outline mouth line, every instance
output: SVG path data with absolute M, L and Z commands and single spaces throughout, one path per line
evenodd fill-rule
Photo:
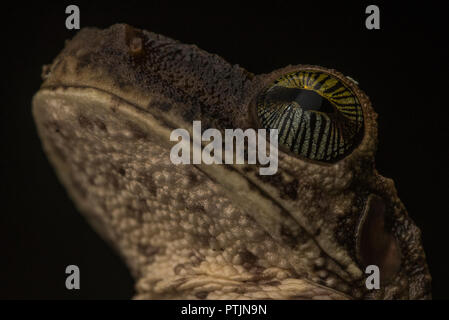
M 309 231 L 300 224 L 293 216 L 290 211 L 250 179 L 232 165 L 223 165 L 222 167 L 229 171 L 239 175 L 241 179 L 245 180 L 249 186 L 258 192 L 260 196 L 267 199 L 280 209 L 278 216 L 277 222 L 281 224 L 281 228 L 286 228 L 283 230 L 288 230 L 287 232 L 293 235 L 298 232 L 291 226 L 294 224 L 302 230 L 313 243 L 317 246 L 324 256 L 337 265 L 342 273 L 347 277 L 343 278 L 339 273 L 333 273 L 333 275 L 343 282 L 347 284 L 353 281 L 346 270 L 346 266 L 342 264 L 326 251 L 318 242 Z M 226 188 L 223 184 L 218 181 L 208 170 L 204 170 L 200 165 L 195 165 L 196 168 L 203 173 L 210 179 L 216 183 Z M 285 241 L 282 236 L 278 236 L 261 225 L 265 230 L 268 233 L 279 243 L 284 243 Z M 296 249 L 295 248 L 297 243 L 294 243 L 290 248 L 295 255 Z M 327 286 L 320 285 L 320 286 L 328 288 Z M 291 268 L 295 269 L 294 264 Z M 256 216 L 256 221 L 259 221 Z M 336 289 L 329 288 L 329 289 L 334 290 Z M 314 283 L 318 285 L 320 284 Z

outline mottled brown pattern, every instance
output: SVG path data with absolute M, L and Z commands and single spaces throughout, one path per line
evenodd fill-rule
M 420 231 L 409 217 L 392 181 L 378 174 L 374 161 L 377 144 L 377 117 L 368 98 L 353 81 L 334 70 L 308 65 L 289 66 L 267 74 L 255 75 L 193 45 L 186 45 L 160 35 L 123 25 L 115 25 L 105 30 L 90 28 L 82 29 L 43 72 L 44 83 L 33 99 L 33 113 L 44 148 L 59 177 L 77 206 L 96 230 L 120 252 L 136 279 L 136 298 L 239 299 L 409 299 L 430 298 L 430 277 L 421 243 Z M 330 73 L 350 87 L 360 100 L 364 115 L 364 131 L 362 141 L 349 155 L 333 164 L 313 162 L 280 150 L 278 174 L 268 177 L 258 175 L 257 165 L 236 166 L 174 165 L 170 162 L 170 133 L 173 128 L 191 129 L 191 120 L 202 120 L 202 128 L 257 128 L 254 116 L 254 101 L 263 89 L 284 73 L 307 69 Z M 373 235 L 383 234 L 387 242 L 375 256 L 381 257 L 378 263 L 393 275 L 389 283 L 381 282 L 381 290 L 368 291 L 365 286 L 364 262 L 359 259 L 370 255 L 362 251 L 377 243 L 360 246 L 360 229 L 365 231 L 364 241 L 375 241 Z M 378 196 L 385 205 L 385 223 L 372 224 L 377 230 L 362 228 L 368 214 L 373 214 L 368 199 L 370 195 Z M 401 264 L 397 270 L 385 263 L 389 253 Z M 400 256 L 388 250 L 389 244 L 398 245 Z

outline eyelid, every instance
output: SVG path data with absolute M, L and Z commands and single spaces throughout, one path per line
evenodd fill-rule
M 359 85 L 359 82 L 349 76 L 346 76 L 346 78 L 350 80 L 356 84 L 357 85 Z

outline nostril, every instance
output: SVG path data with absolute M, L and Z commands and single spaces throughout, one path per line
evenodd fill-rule
M 379 197 L 375 195 L 370 195 L 368 200 L 357 231 L 357 253 L 360 263 L 365 266 L 370 265 L 378 265 L 381 276 L 381 281 L 388 282 L 392 279 L 399 270 L 401 263 L 401 253 L 396 239 L 391 230 L 385 223 L 386 217 L 386 209 L 385 202 Z
M 142 39 L 138 37 L 134 37 L 130 42 L 129 46 L 132 53 L 139 53 L 142 49 Z

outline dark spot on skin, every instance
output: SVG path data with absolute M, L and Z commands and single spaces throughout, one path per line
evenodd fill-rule
M 137 248 L 138 248 L 138 250 L 148 261 L 148 263 L 153 263 L 157 254 L 162 252 L 163 250 L 163 248 L 150 245 L 141 245 L 139 244 Z
M 128 125 L 128 129 L 132 132 L 134 138 L 138 139 L 146 139 L 147 137 L 147 133 L 144 132 L 141 128 L 134 124 L 130 122 L 128 122 L 127 125 Z
M 94 122 L 97 127 L 101 130 L 105 132 L 107 131 L 107 129 L 105 123 L 99 119 L 96 119 Z
M 198 185 L 199 181 L 199 180 L 197 176 L 194 172 L 190 171 L 189 172 L 188 170 L 187 177 L 189 180 L 189 182 L 192 187 Z
M 203 205 L 199 204 L 187 204 L 186 207 L 187 209 L 196 213 L 201 213 L 206 214 L 206 211 Z
M 193 251 L 195 252 L 191 252 L 190 256 L 189 254 L 190 264 L 193 266 L 197 266 L 201 264 L 205 259 L 205 256 L 201 254 L 197 251 Z
M 82 115 L 81 114 L 78 118 L 78 122 L 81 127 L 85 129 L 92 129 L 93 125 L 91 121 L 86 117 Z
M 298 193 L 299 181 L 296 179 L 294 179 L 290 182 L 285 182 L 283 178 L 281 173 L 279 172 L 273 175 L 260 175 L 259 178 L 262 181 L 270 184 L 278 190 L 282 199 L 297 200 L 298 198 Z
M 118 172 L 121 176 L 125 176 L 126 172 L 124 168 L 123 167 L 119 167 L 117 171 L 118 171 Z
M 284 184 L 284 186 L 283 191 L 286 197 L 292 200 L 297 200 L 298 196 L 298 187 L 299 183 L 298 180 L 295 179 L 289 183 Z
M 59 124 L 57 121 L 48 121 L 43 125 L 50 131 L 54 131 L 52 132 L 60 133 L 60 129 Z
M 258 260 L 258 257 L 254 255 L 254 254 L 247 250 L 243 250 L 245 251 L 241 251 L 238 253 L 240 258 L 242 262 L 242 266 L 246 269 L 250 269 L 253 267 L 254 267 Z
M 281 282 L 279 281 L 272 281 L 265 283 L 266 285 L 273 286 L 277 286 L 281 285 Z
M 160 247 L 155 247 L 148 245 L 145 250 L 145 255 L 148 256 L 152 256 L 158 253 L 161 249 Z
M 280 234 L 283 240 L 290 248 L 294 248 L 298 242 L 298 235 L 293 233 L 292 230 L 291 230 L 284 225 L 281 225 L 280 232 Z
M 151 194 L 151 195 L 156 196 L 157 192 L 157 187 L 154 181 L 152 176 L 152 172 L 147 172 L 141 175 L 142 177 L 141 181 L 143 185 L 144 185 Z
M 200 292 L 195 293 L 195 296 L 199 299 L 203 300 L 206 299 L 209 293 L 209 292 L 204 291 L 200 291 Z

